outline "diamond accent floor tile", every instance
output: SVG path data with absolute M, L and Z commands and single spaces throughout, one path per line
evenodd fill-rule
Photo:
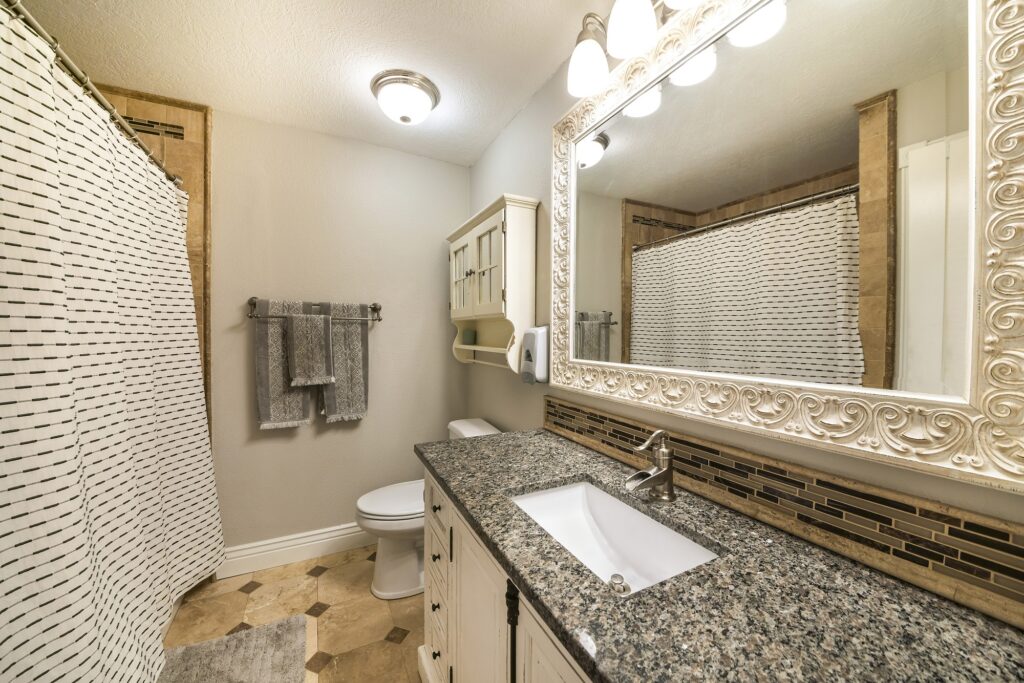
M 321 602 L 316 602 L 304 613 L 315 618 L 323 614 L 331 605 Z
M 402 643 L 410 631 L 400 627 L 395 627 L 385 636 L 385 640 L 398 644 Z
M 332 655 L 322 651 L 317 651 L 306 663 L 305 668 L 314 673 L 318 673 L 332 660 Z
M 241 622 L 229 631 L 228 631 L 226 635 L 232 635 L 253 628 L 251 625 L 245 622 Z
M 328 567 L 325 567 L 321 565 L 317 565 L 310 569 L 307 573 L 309 576 L 318 577 L 325 572 L 328 571 Z
M 368 561 L 375 562 L 376 558 L 376 552 L 372 552 L 367 558 Z
M 243 593 L 249 594 L 258 589 L 262 585 L 264 585 L 259 582 L 251 581 L 237 589 Z

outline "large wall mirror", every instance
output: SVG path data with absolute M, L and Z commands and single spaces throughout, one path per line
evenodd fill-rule
M 965 0 L 787 0 L 699 0 L 668 18 L 653 53 L 616 67 L 609 92 L 582 101 L 555 129 L 554 383 L 577 390 L 805 441 L 871 458 L 900 458 L 899 463 L 1024 492 L 1024 223 L 1021 178 L 1006 171 L 1024 158 L 1021 53 L 1012 49 L 1012 33 L 1024 24 L 1019 5 Z M 986 173 L 979 160 L 1000 163 L 1001 176 Z

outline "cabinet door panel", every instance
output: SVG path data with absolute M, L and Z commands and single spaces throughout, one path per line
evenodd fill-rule
M 474 310 L 475 316 L 503 314 L 504 310 L 503 291 L 504 285 L 504 211 L 499 211 L 490 219 L 478 227 L 471 233 L 473 249 L 472 254 L 476 263 Z
M 473 298 L 472 287 L 475 275 L 470 241 L 467 237 L 452 244 L 450 248 L 450 288 L 451 318 L 463 318 L 473 316 Z
M 508 652 L 509 648 L 507 616 L 505 600 L 506 581 L 504 573 L 499 570 L 485 550 L 479 544 L 460 519 L 454 526 L 454 565 L 456 574 L 454 596 L 449 609 L 449 616 L 455 623 L 450 625 L 450 633 L 454 635 L 453 662 L 453 676 L 455 683 L 495 683 L 507 681 L 509 672 Z
M 516 631 L 517 652 L 516 657 L 516 683 L 582 683 L 586 681 L 568 661 L 558 645 L 553 642 L 544 628 L 524 602 L 520 600 L 519 620 Z

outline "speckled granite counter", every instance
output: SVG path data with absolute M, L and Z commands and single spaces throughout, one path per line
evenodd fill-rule
M 625 493 L 621 483 L 632 469 L 547 431 L 533 431 L 416 445 L 417 454 L 515 583 L 585 672 L 598 681 L 758 680 L 1024 681 L 1024 632 L 874 570 L 680 489 L 676 503 L 648 504 L 645 496 Z M 590 482 L 672 528 L 720 552 L 720 558 L 625 598 L 616 595 L 510 500 L 511 496 L 578 481 Z

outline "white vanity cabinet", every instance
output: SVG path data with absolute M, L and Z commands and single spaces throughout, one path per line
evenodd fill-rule
M 536 226 L 537 200 L 505 194 L 449 235 L 449 270 L 450 316 L 457 329 L 452 351 L 460 362 L 494 365 L 518 371 L 522 331 L 534 324 Z
M 423 683 L 575 683 L 587 680 L 543 624 L 460 514 L 455 510 L 433 479 L 427 474 L 425 489 L 427 522 L 425 526 L 425 640 L 419 651 L 419 669 Z

